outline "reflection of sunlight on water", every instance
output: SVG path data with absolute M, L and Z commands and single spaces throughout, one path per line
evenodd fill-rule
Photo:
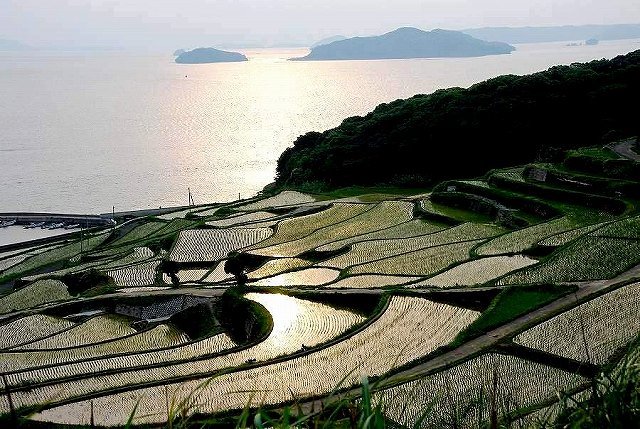
M 261 48 L 259 49 L 250 49 L 240 50 L 245 56 L 246 55 L 249 61 L 260 62 L 267 62 L 271 63 L 278 62 L 283 62 L 287 61 L 291 58 L 303 57 L 309 53 L 311 49 L 305 48 Z
M 263 279 L 251 284 L 257 286 L 316 286 L 325 284 L 334 280 L 338 277 L 340 271 L 326 268 L 309 268 L 303 270 L 286 273 Z
M 295 341 L 290 335 L 291 331 L 297 330 L 296 324 L 305 317 L 307 309 L 301 304 L 303 301 L 285 295 L 273 294 L 262 294 L 250 293 L 245 297 L 263 305 L 271 315 L 273 320 L 273 328 L 269 338 L 262 344 L 274 349 L 290 349 L 290 344 Z M 293 346 L 297 348 L 300 344 L 291 344 Z
M 273 180 L 277 158 L 300 134 L 337 127 L 345 117 L 367 114 L 377 104 L 453 86 L 466 86 L 496 75 L 531 73 L 553 65 L 613 56 L 638 49 L 640 40 L 606 41 L 596 46 L 565 47 L 565 43 L 520 45 L 514 54 L 473 58 L 420 59 L 410 60 L 290 62 L 286 58 L 304 56 L 308 49 L 246 49 L 249 62 L 187 65 L 172 63 L 166 55 L 150 56 L 131 53 L 83 54 L 80 62 L 77 54 L 36 52 L 0 54 L 3 71 L 0 87 L 4 102 L 0 102 L 0 118 L 17 126 L 5 127 L 0 138 L 0 147 L 17 150 L 4 152 L 0 158 L 0 183 L 8 184 L 0 189 L 3 211 L 70 211 L 91 212 L 99 208 L 133 209 L 185 204 L 187 185 L 195 194 L 196 202 L 230 201 L 252 195 Z M 97 187 L 78 186 L 84 183 L 95 183 Z

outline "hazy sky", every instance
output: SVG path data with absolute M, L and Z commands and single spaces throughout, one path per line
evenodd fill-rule
M 0 38 L 16 39 L 37 46 L 105 46 L 160 49 L 206 45 L 232 46 L 306 43 L 337 34 L 349 36 L 377 34 L 402 26 L 414 26 L 425 29 L 439 28 L 456 29 L 487 26 L 505 26 L 626 23 L 640 23 L 640 0 L 0 0 Z

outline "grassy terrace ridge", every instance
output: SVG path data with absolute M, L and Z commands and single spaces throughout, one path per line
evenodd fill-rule
M 482 315 L 455 339 L 451 346 L 459 345 L 470 339 L 513 320 L 520 316 L 551 302 L 576 290 L 578 286 L 544 285 L 531 285 L 520 287 L 510 287 L 499 293 Z

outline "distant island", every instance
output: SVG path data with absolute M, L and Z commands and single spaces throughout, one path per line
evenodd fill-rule
M 200 64 L 211 63 L 234 62 L 239 62 L 248 61 L 247 57 L 241 53 L 224 51 L 213 48 L 198 48 L 193 50 L 184 52 L 178 55 L 175 60 L 176 63 L 185 64 Z
M 174 51 L 173 56 L 177 57 L 178 56 L 182 55 L 183 53 L 188 52 L 184 49 L 178 49 Z
M 311 48 L 314 48 L 323 45 L 329 44 L 337 41 L 341 41 L 347 39 L 347 37 L 345 36 L 340 35 L 337 35 L 333 36 L 322 39 L 311 45 Z
M 311 52 L 305 57 L 290 59 L 296 61 L 333 60 L 401 59 L 418 58 L 471 57 L 512 53 L 515 48 L 505 43 L 480 40 L 461 32 L 437 29 L 430 31 L 426 31 L 409 27 L 404 27 L 379 36 L 365 37 L 356 37 L 338 41 L 312 48 Z
M 596 39 L 601 41 L 606 40 L 619 40 L 640 38 L 640 24 L 617 24 L 613 25 L 592 25 L 570 26 L 542 27 L 492 27 L 462 30 L 465 33 L 478 38 L 486 40 L 496 40 L 511 44 L 568 41 Z

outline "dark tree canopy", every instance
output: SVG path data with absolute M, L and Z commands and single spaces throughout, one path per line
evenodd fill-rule
M 312 185 L 318 188 L 334 188 L 353 185 L 373 185 L 384 184 L 426 186 L 443 179 L 481 175 L 489 169 L 528 162 L 552 148 L 562 149 L 601 144 L 604 136 L 614 130 L 621 135 L 637 135 L 640 127 L 637 110 L 640 93 L 640 50 L 613 59 L 553 67 L 546 71 L 524 76 L 505 75 L 474 85 L 467 89 L 452 88 L 380 105 L 366 116 L 348 118 L 338 127 L 321 133 L 311 132 L 299 137 L 291 148 L 286 149 L 278 160 L 276 186 Z

